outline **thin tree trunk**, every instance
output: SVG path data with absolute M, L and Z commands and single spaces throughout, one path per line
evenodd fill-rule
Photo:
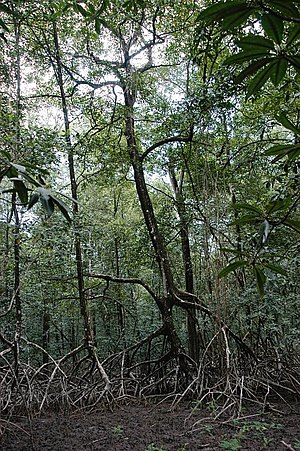
M 100 362 L 96 351 L 93 333 L 93 326 L 87 298 L 85 292 L 83 266 L 83 259 L 81 245 L 81 240 L 79 232 L 75 230 L 74 234 L 76 258 L 76 263 L 78 290 L 81 314 L 83 320 L 84 330 L 84 336 L 85 344 L 88 350 L 89 355 L 93 362 L 93 368 L 95 364 L 105 383 L 105 391 L 109 391 L 110 387 L 110 381 L 106 372 Z M 66 95 L 64 87 L 64 83 L 62 69 L 62 64 L 60 56 L 60 49 L 57 29 L 55 21 L 53 21 L 53 34 L 55 49 L 55 63 L 52 62 L 54 71 L 56 76 L 60 91 L 64 121 L 66 146 L 68 151 L 69 172 L 71 185 L 71 191 L 73 199 L 73 213 L 75 224 L 78 220 L 78 190 L 75 172 L 74 157 L 70 134 L 70 125 Z
M 14 340 L 13 348 L 14 352 L 15 370 L 16 378 L 18 377 L 19 363 L 19 345 L 22 329 L 22 309 L 20 289 L 20 220 L 17 202 L 17 195 L 15 191 L 12 196 L 12 215 L 14 219 L 14 297 L 16 317 Z M 16 119 L 15 120 L 15 135 L 14 158 L 18 159 L 20 151 L 20 137 L 21 133 L 20 128 L 21 106 L 21 76 L 20 53 L 20 22 L 16 20 L 14 15 L 14 24 L 15 46 L 16 54 L 15 67 L 16 89 L 15 112 Z
M 17 207 L 16 197 L 16 193 L 13 193 L 12 206 L 14 220 L 15 224 L 14 229 L 14 297 L 16 318 L 14 339 L 13 346 L 14 354 L 15 370 L 15 374 L 18 378 L 19 362 L 19 344 L 21 336 L 22 326 L 22 308 L 20 292 L 20 224 L 19 215 Z
M 185 288 L 188 293 L 194 294 L 194 278 L 189 236 L 189 230 L 184 199 L 182 193 L 182 182 L 178 183 L 173 164 L 170 162 L 169 169 L 169 175 L 172 187 L 175 195 L 176 207 L 179 219 L 180 227 L 181 247 L 185 279 Z M 187 326 L 188 332 L 189 352 L 192 359 L 197 363 L 199 359 L 199 340 L 197 328 L 197 319 L 195 306 L 191 306 L 187 311 Z M 181 181 L 184 175 L 182 170 L 181 177 Z
M 43 353 L 43 364 L 45 364 L 49 362 L 49 356 L 48 351 L 49 353 L 50 333 L 50 316 L 46 302 L 44 302 L 43 322 L 42 341 L 42 346 L 43 348 L 46 352 Z
M 118 325 L 119 339 L 124 338 L 125 326 L 124 308 L 120 300 L 121 298 L 121 291 L 119 286 L 117 287 L 118 295 L 119 299 L 116 305 L 117 311 L 117 319 Z M 115 237 L 114 240 L 115 265 L 115 272 L 117 277 L 120 277 L 120 258 L 119 245 L 119 241 L 118 237 Z M 115 191 L 114 193 L 114 218 L 116 218 L 118 211 L 118 201 Z
M 62 65 L 60 55 L 60 50 L 56 23 L 53 21 L 53 34 L 55 49 L 55 66 L 53 67 L 55 72 L 60 92 L 64 120 L 65 136 L 65 140 L 68 153 L 68 163 L 72 197 L 74 200 L 72 206 L 75 223 L 78 219 L 78 197 L 76 177 L 75 173 L 73 149 L 70 134 L 70 125 L 68 109 L 62 72 Z M 81 246 L 81 239 L 79 233 L 75 230 L 74 235 L 76 259 L 77 279 L 80 308 L 84 326 L 84 335 L 86 344 L 89 350 L 93 347 L 94 342 L 91 319 L 88 304 L 85 293 L 83 270 L 83 260 Z

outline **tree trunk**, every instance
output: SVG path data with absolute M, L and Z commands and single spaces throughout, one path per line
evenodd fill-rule
M 192 261 L 190 248 L 189 229 L 184 199 L 182 193 L 182 182 L 178 184 L 173 164 L 170 162 L 169 169 L 169 175 L 172 187 L 175 195 L 176 207 L 179 219 L 181 243 L 181 247 L 185 279 L 185 290 L 189 293 L 194 294 L 194 278 Z M 197 319 L 195 306 L 191 306 L 187 311 L 187 326 L 188 332 L 189 352 L 192 359 L 197 363 L 199 359 L 199 346 L 200 346 L 197 328 Z M 181 177 L 182 181 L 184 174 L 182 170 Z
M 14 297 L 16 317 L 14 341 L 13 344 L 15 367 L 15 372 L 16 378 L 18 377 L 19 363 L 19 344 L 21 336 L 22 326 L 22 310 L 20 290 L 20 220 L 17 202 L 17 195 L 15 191 L 12 196 L 12 215 L 14 219 Z M 16 161 L 19 158 L 21 142 L 20 117 L 21 119 L 21 74 L 20 51 L 20 22 L 16 20 L 16 16 L 14 16 L 14 24 L 15 46 L 16 55 L 15 66 L 16 89 L 15 110 L 16 119 L 15 126 L 15 134 L 16 134 L 14 150 L 14 157 Z
M 14 339 L 13 346 L 14 355 L 15 371 L 16 378 L 18 377 L 19 365 L 19 344 L 21 336 L 22 326 L 22 309 L 20 291 L 20 226 L 19 213 L 17 208 L 16 197 L 16 193 L 13 193 L 12 206 L 13 213 L 15 225 L 14 228 L 14 297 L 16 318 Z
M 49 362 L 49 354 L 48 356 L 50 337 L 50 316 L 47 305 L 44 304 L 43 321 L 42 343 L 43 350 L 47 351 L 43 353 L 43 364 L 45 364 Z
M 62 72 L 62 67 L 57 29 L 55 21 L 53 24 L 53 34 L 55 49 L 55 63 L 52 61 L 53 66 L 59 87 L 64 120 L 66 146 L 68 151 L 68 161 L 72 198 L 74 199 L 73 208 L 74 221 L 78 221 L 78 198 L 76 177 L 75 173 L 73 149 L 70 134 L 70 124 L 66 97 Z M 74 235 L 76 259 L 77 279 L 80 308 L 84 326 L 84 333 L 85 343 L 90 351 L 94 344 L 93 332 L 90 313 L 85 293 L 83 270 L 83 260 L 81 246 L 81 241 L 79 233 L 75 230 Z
M 170 343 L 172 355 L 176 358 L 184 351 L 173 321 L 172 309 L 175 304 L 175 290 L 172 270 L 171 269 L 169 259 L 164 242 L 157 223 L 156 217 L 146 183 L 142 161 L 142 158 L 138 150 L 135 131 L 134 116 L 135 93 L 134 74 L 130 62 L 126 64 L 127 77 L 127 83 L 123 87 L 124 99 L 126 108 L 125 131 L 128 152 L 134 173 L 135 184 L 144 219 L 153 248 L 155 252 L 157 262 L 159 266 L 162 284 L 162 296 L 156 299 L 157 304 L 161 314 L 165 335 L 167 336 Z M 124 53 L 124 61 L 129 61 L 128 54 Z

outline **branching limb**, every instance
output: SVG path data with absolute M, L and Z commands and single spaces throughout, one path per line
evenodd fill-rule
M 86 277 L 102 279 L 108 282 L 114 282 L 124 284 L 137 284 L 142 286 L 151 296 L 155 301 L 159 301 L 155 293 L 150 287 L 147 283 L 140 279 L 136 278 L 125 278 L 117 277 L 109 275 L 92 273 L 86 273 L 85 275 Z
M 141 156 L 141 161 L 142 161 L 154 150 L 166 144 L 177 142 L 182 142 L 187 143 L 192 141 L 192 135 L 188 135 L 190 136 L 175 136 L 163 139 L 164 140 L 159 141 L 151 146 L 147 148 Z
M 175 304 L 185 309 L 188 309 L 192 307 L 206 314 L 219 325 L 223 332 L 227 331 L 229 335 L 233 338 L 240 347 L 256 361 L 257 361 L 257 357 L 249 346 L 245 344 L 243 340 L 230 329 L 226 323 L 207 307 L 201 301 L 196 295 L 183 291 L 177 290 L 174 295 Z

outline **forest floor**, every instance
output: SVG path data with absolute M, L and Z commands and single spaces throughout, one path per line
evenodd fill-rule
M 0 418 L 0 449 L 4 451 L 27 451 L 66 450 L 147 451 L 232 450 L 274 450 L 278 451 L 285 450 L 296 451 L 300 449 L 300 414 L 299 405 L 273 404 L 268 413 L 257 413 L 253 407 L 243 410 L 239 419 L 233 419 L 226 415 L 214 420 L 217 410 L 197 408 L 197 404 L 192 402 L 180 403 L 175 409 L 167 402 L 156 405 L 135 402 L 127 404 L 115 405 L 112 410 L 103 407 L 91 412 L 83 410 L 67 414 L 55 413 L 40 416 L 29 421 L 26 417 Z

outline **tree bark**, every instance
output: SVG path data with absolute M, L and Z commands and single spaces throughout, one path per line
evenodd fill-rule
M 66 145 L 68 153 L 68 161 L 72 198 L 74 199 L 73 204 L 73 211 L 74 219 L 76 222 L 78 215 L 78 199 L 77 184 L 74 163 L 74 157 L 70 134 L 70 125 L 68 109 L 64 85 L 62 70 L 62 64 L 60 56 L 60 50 L 56 23 L 53 21 L 53 36 L 55 48 L 55 65 L 53 60 L 54 67 L 53 67 L 57 80 L 60 92 L 62 109 L 63 113 Z M 81 246 L 81 239 L 79 233 L 75 230 L 74 235 L 76 260 L 77 278 L 79 300 L 81 313 L 83 321 L 85 342 L 90 351 L 94 344 L 93 332 L 90 313 L 85 293 L 83 270 L 83 260 Z
M 22 329 L 22 309 L 20 289 L 20 282 L 21 278 L 20 273 L 20 219 L 17 202 L 17 195 L 15 190 L 12 196 L 12 216 L 14 220 L 14 297 L 16 317 L 15 330 L 13 345 L 16 378 L 18 377 L 19 367 L 19 345 Z M 20 47 L 20 23 L 14 15 L 14 25 L 15 47 L 16 54 L 15 67 L 16 90 L 15 109 L 15 134 L 16 134 L 14 150 L 14 159 L 17 160 L 19 158 L 21 142 L 21 128 L 20 124 L 21 116 L 21 70 Z
M 185 284 L 185 290 L 189 293 L 194 294 L 194 278 L 189 236 L 189 227 L 187 217 L 185 204 L 182 192 L 182 182 L 178 183 L 172 162 L 169 163 L 169 175 L 175 198 L 177 213 L 178 213 L 181 242 L 182 259 L 184 268 Z M 199 359 L 199 346 L 200 346 L 197 328 L 197 319 L 195 306 L 191 306 L 187 311 L 187 324 L 189 348 L 189 352 L 192 359 L 197 363 Z M 181 180 L 183 180 L 184 173 L 182 169 L 181 176 Z
M 126 107 L 125 128 L 125 133 L 127 144 L 127 148 L 133 170 L 136 189 L 144 219 L 153 248 L 155 253 L 160 272 L 162 284 L 162 296 L 156 298 L 156 302 L 161 314 L 163 325 L 164 334 L 167 336 L 170 343 L 172 355 L 176 358 L 180 357 L 184 350 L 174 324 L 172 313 L 172 309 L 175 304 L 175 290 L 173 275 L 170 265 L 169 258 L 163 238 L 160 232 L 154 210 L 145 179 L 143 164 L 143 155 L 139 153 L 136 138 L 134 115 L 134 108 L 136 92 L 134 77 L 134 70 L 130 64 L 130 60 L 127 49 L 124 50 L 124 60 L 126 64 L 127 83 L 123 85 L 124 101 Z

